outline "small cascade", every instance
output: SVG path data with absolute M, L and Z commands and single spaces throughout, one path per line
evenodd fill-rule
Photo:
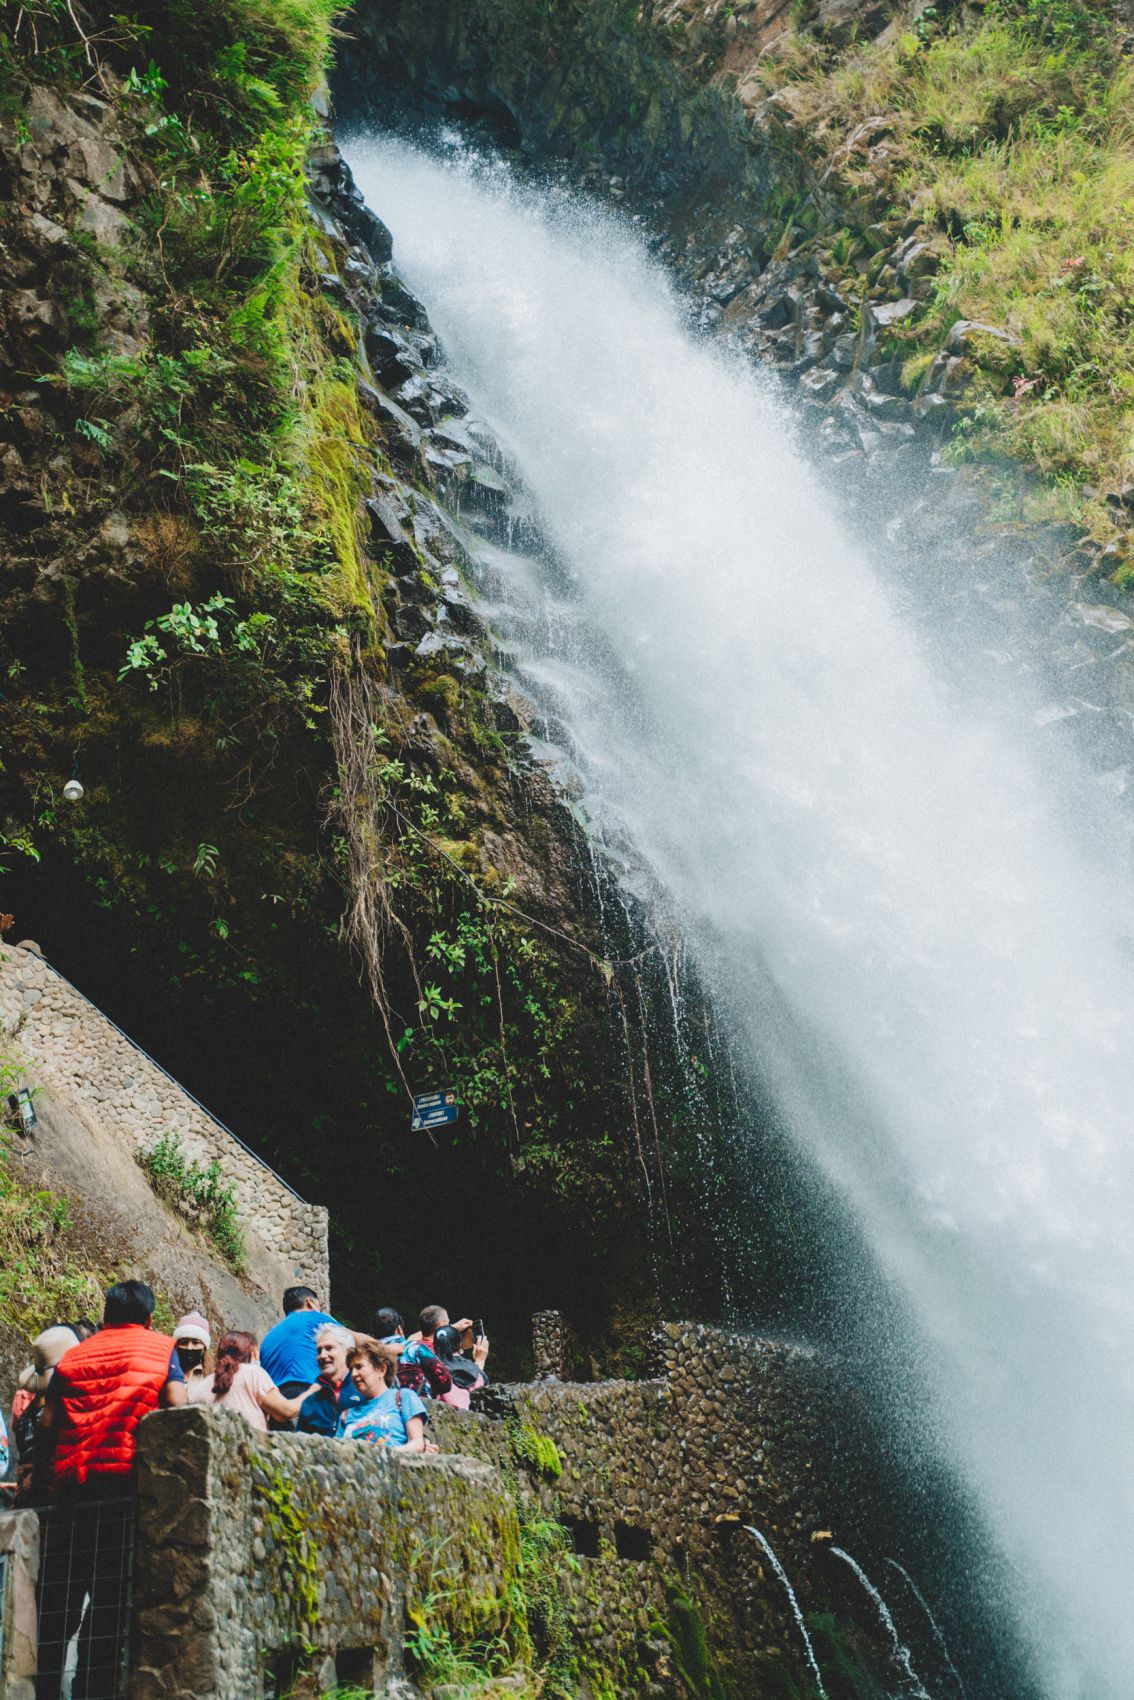
M 818 1663 L 799 1603 L 791 1583 L 776 1554 L 763 1534 L 756 1527 L 745 1525 L 746 1531 L 752 1535 L 766 1555 L 786 1593 L 803 1642 L 807 1660 L 814 1677 L 817 1691 L 822 1700 L 827 1700 Z
M 847 1564 L 869 1596 L 891 1641 L 894 1659 L 910 1681 L 916 1700 L 933 1700 L 913 1667 L 909 1650 L 902 1641 L 886 1602 L 855 1559 L 839 1546 L 830 1546 L 831 1553 Z
M 950 1653 L 947 1643 L 932 1611 L 914 1580 L 899 1562 L 888 1557 L 885 1562 L 901 1576 L 926 1617 L 942 1654 L 943 1659 L 952 1677 L 963 1700 L 967 1700 L 967 1694 L 964 1683 Z

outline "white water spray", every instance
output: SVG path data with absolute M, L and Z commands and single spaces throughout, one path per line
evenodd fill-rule
M 954 1662 L 944 1635 L 933 1613 L 920 1589 L 906 1569 L 897 1561 L 889 1557 L 884 1561 L 901 1576 L 926 1618 L 942 1655 L 944 1661 L 963 1699 L 967 1700 L 965 1685 Z
M 792 1585 L 778 1557 L 762 1532 L 755 1527 L 745 1525 L 746 1532 L 753 1536 L 767 1557 L 786 1594 L 804 1646 L 806 1659 L 813 1674 L 818 1693 L 822 1700 L 827 1700 L 819 1666 L 800 1606 Z
M 885 1631 L 891 1643 L 894 1660 L 909 1681 L 916 1700 L 933 1700 L 913 1667 L 911 1653 L 901 1639 L 889 1609 L 884 1599 L 857 1561 L 841 1547 L 831 1545 L 830 1552 L 849 1566 L 873 1604 Z
M 1134 1502 L 1130 1456 L 1134 1425 L 1134 1163 L 1129 1126 L 1134 1099 L 1134 988 L 1127 878 L 1099 808 L 1086 843 L 1065 782 L 990 706 L 953 701 L 872 568 L 842 535 L 776 401 L 739 362 L 694 341 L 666 284 L 627 230 L 602 213 L 514 187 L 503 174 L 384 145 L 347 149 L 369 202 L 393 227 L 398 264 L 428 306 L 456 373 L 522 470 L 575 592 L 548 620 L 548 645 L 526 663 L 555 698 L 587 786 L 586 807 L 607 833 L 633 843 L 685 916 L 705 973 L 731 1000 L 737 1031 L 771 1077 L 796 1137 L 848 1199 L 879 1262 L 903 1286 L 927 1341 L 943 1435 L 1028 1587 L 1028 1629 L 1049 1694 L 1059 1700 L 1127 1700 L 1134 1663 L 1129 1548 Z

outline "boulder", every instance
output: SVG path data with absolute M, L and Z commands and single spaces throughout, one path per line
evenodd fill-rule
M 68 186 L 82 205 L 75 227 L 94 237 L 100 246 L 111 248 L 120 246 L 130 226 L 130 221 L 120 209 L 86 190 L 73 180 L 69 180 Z
M 814 23 L 815 32 L 835 45 L 845 45 L 856 39 L 871 39 L 887 26 L 893 9 L 887 0 L 820 0 Z
M 69 333 L 67 318 L 55 299 L 41 295 L 30 289 L 13 291 L 9 299 L 9 317 L 13 330 L 28 341 L 39 345 L 60 346 L 67 340 Z
M 818 365 L 803 373 L 799 381 L 799 387 L 804 396 L 816 401 L 822 401 L 832 396 L 844 381 L 841 372 L 826 365 Z
M 948 353 L 956 355 L 971 355 L 976 353 L 983 338 L 988 338 L 1010 346 L 1018 345 L 1019 339 L 1003 328 L 961 318 L 949 330 L 944 347 Z
M 870 311 L 877 328 L 887 328 L 901 322 L 910 316 L 918 307 L 918 301 L 912 297 L 905 297 L 896 301 L 871 306 Z
M 938 271 L 942 262 L 942 255 L 928 243 L 914 241 L 898 259 L 897 266 L 898 274 L 907 285 L 915 281 L 929 277 Z

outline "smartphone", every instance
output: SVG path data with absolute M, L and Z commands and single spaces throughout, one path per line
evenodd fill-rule
M 474 1341 L 478 1341 L 486 1337 L 482 1318 L 474 1320 Z

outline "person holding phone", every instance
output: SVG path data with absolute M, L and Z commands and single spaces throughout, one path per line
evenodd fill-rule
M 489 1343 L 482 1324 L 466 1318 L 454 1325 L 438 1327 L 434 1336 L 434 1352 L 451 1377 L 452 1387 L 441 1395 L 441 1401 L 457 1409 L 470 1410 L 472 1394 L 487 1385 L 488 1377 L 484 1366 L 488 1355 Z

